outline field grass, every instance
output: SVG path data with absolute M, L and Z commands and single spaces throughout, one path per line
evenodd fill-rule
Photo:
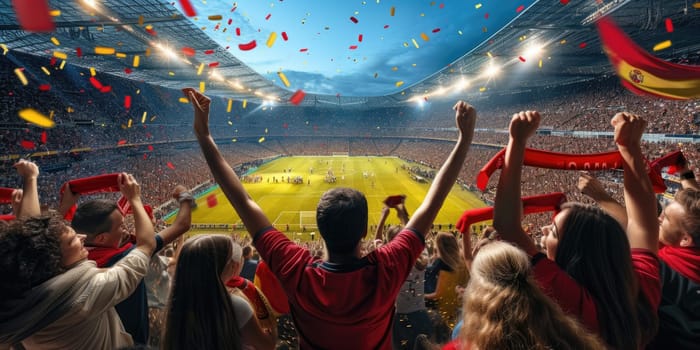
M 351 187 L 363 192 L 368 199 L 369 225 L 375 225 L 379 220 L 384 199 L 389 195 L 406 194 L 406 206 L 410 214 L 419 206 L 431 183 L 420 183 L 412 179 L 408 171 L 402 169 L 402 165 L 408 166 L 415 165 L 394 157 L 318 157 L 300 156 L 280 158 L 265 164 L 248 175 L 253 176 L 262 176 L 262 181 L 257 183 L 245 183 L 244 186 L 277 228 L 284 231 L 297 232 L 297 237 L 304 240 L 310 238 L 310 232 L 316 231 L 315 211 L 319 198 L 326 190 L 336 187 Z M 232 227 L 239 231 L 245 230 L 239 218 L 219 188 L 197 199 L 198 208 L 192 213 L 193 233 L 213 230 L 203 228 L 203 225 L 216 225 L 223 229 L 223 224 L 234 225 L 226 227 L 230 233 Z M 454 224 L 465 209 L 486 206 L 476 195 L 455 185 L 451 191 L 435 221 L 435 225 L 442 224 L 445 231 L 449 224 Z M 337 183 L 328 183 L 323 180 L 331 169 L 337 180 Z M 286 183 L 288 175 L 292 179 L 297 176 L 303 177 L 303 184 Z M 386 223 L 395 224 L 399 222 L 393 211 Z M 209 207 L 206 199 L 211 196 L 216 196 L 216 205 Z M 278 183 L 273 182 L 273 177 L 277 179 Z M 290 168 L 292 172 L 284 172 Z

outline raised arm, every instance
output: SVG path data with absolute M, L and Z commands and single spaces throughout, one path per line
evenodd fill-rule
M 14 164 L 18 174 L 22 177 L 23 183 L 22 200 L 21 200 L 19 213 L 15 216 L 19 217 L 30 217 L 39 216 L 41 212 L 39 201 L 37 181 L 39 170 L 37 165 L 31 161 L 21 160 Z
M 700 185 L 697 181 L 693 170 L 688 167 L 687 161 L 684 156 L 681 155 L 678 160 L 676 164 L 680 179 L 682 188 L 685 189 L 690 188 L 700 190 Z
M 390 208 L 386 206 L 383 206 L 381 216 L 379 221 L 375 232 L 374 241 L 382 241 L 383 244 L 384 242 L 384 235 L 383 235 L 385 223 L 390 211 Z
M 209 126 L 209 112 L 211 100 L 202 94 L 191 88 L 185 88 L 183 91 L 194 107 L 194 132 L 212 174 L 233 207 L 240 217 L 251 237 L 260 230 L 272 225 L 256 202 L 251 198 L 230 166 L 222 156 L 210 133 Z
M 131 174 L 121 173 L 118 178 L 119 188 L 121 192 L 129 202 L 133 213 L 135 230 L 136 248 L 142 251 L 148 256 L 152 255 L 156 247 L 153 225 L 144 208 L 141 198 L 140 186 Z
M 577 186 L 581 193 L 591 198 L 607 213 L 618 221 L 622 227 L 627 227 L 627 216 L 626 209 L 606 192 L 599 180 L 591 175 L 587 172 L 581 172 L 579 177 Z
M 470 105 L 460 100 L 453 108 L 456 112 L 455 116 L 457 126 L 459 130 L 459 137 L 455 146 L 451 153 L 437 174 L 425 198 L 406 225 L 424 235 L 428 232 L 447 195 L 454 184 L 465 159 L 472 140 L 476 118 L 476 110 Z
M 158 233 L 162 240 L 164 246 L 173 241 L 188 231 L 191 225 L 191 214 L 194 201 L 194 197 L 187 191 L 185 187 L 181 185 L 177 185 L 173 191 L 173 198 L 180 203 L 178 214 L 172 224 Z
M 521 225 L 522 215 L 521 186 L 521 175 L 527 141 L 534 134 L 540 123 L 540 114 L 536 111 L 521 112 L 512 116 L 509 130 L 510 136 L 506 151 L 504 164 L 500 173 L 495 200 L 493 225 L 499 234 L 502 240 L 514 243 L 530 255 L 537 254 L 538 250 L 532 240 L 524 231 Z
M 641 148 L 641 138 L 647 123 L 644 119 L 633 114 L 624 112 L 615 114 L 610 123 L 614 128 L 614 137 L 623 160 L 624 176 L 624 193 L 628 220 L 626 230 L 631 248 L 645 248 L 657 253 L 658 247 L 659 224 L 657 216 L 656 200 L 651 181 L 646 170 L 646 165 Z

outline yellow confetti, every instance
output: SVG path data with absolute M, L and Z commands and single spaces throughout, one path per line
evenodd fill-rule
M 28 85 L 28 81 L 21 68 L 16 68 L 15 67 L 14 72 L 17 76 L 21 82 L 24 86 Z
M 136 68 L 139 66 L 140 62 L 140 57 L 139 55 L 135 55 L 133 59 L 132 65 L 135 69 Z
M 53 110 L 51 110 L 49 116 L 49 118 L 53 121 L 55 113 L 55 111 Z
M 137 95 L 140 94 L 140 89 L 137 89 L 136 93 Z
M 4 49 L 3 50 L 3 55 L 6 55 L 9 50 L 7 46 L 4 44 L 0 44 L 0 48 Z
M 116 53 L 116 57 L 119 58 L 125 58 L 128 56 L 124 53 L 118 53 L 120 52 Z
M 175 73 L 171 71 L 169 71 L 168 74 L 170 76 L 175 76 Z
M 394 71 L 397 71 L 399 69 L 397 68 L 399 67 L 395 66 L 391 68 L 393 72 Z
M 403 45 L 404 47 L 408 47 L 410 45 L 406 42 L 404 42 Z
M 67 55 L 65 53 L 57 51 L 54 51 L 53 54 L 54 57 L 65 60 L 67 59 Z
M 264 142 L 265 141 L 265 137 L 261 137 L 258 141 L 260 143 Z
M 413 45 L 417 48 L 419 48 L 419 46 L 416 40 L 412 38 L 411 40 L 412 40 Z
M 395 16 L 395 8 L 393 5 L 390 9 L 390 16 Z
M 204 63 L 200 63 L 200 64 L 197 70 L 197 75 L 201 75 L 203 71 L 204 67 Z
M 234 142 L 237 142 L 237 140 L 238 139 L 234 138 L 233 137 L 232 142 L 236 143 Z
M 475 8 L 478 9 L 482 7 L 482 5 L 483 4 L 479 3 L 475 5 Z
M 667 40 L 657 44 L 653 47 L 653 51 L 659 51 L 667 48 L 671 46 L 672 44 L 671 40 Z
M 154 115 L 154 117 L 153 115 L 150 119 L 151 122 L 155 120 L 155 119 L 158 117 Z
M 232 99 L 228 99 L 227 109 L 227 113 L 230 113 L 232 109 L 232 105 L 233 101 Z M 229 120 L 229 125 L 232 125 L 230 121 Z
M 205 83 L 204 81 L 201 81 L 199 85 L 199 89 L 201 93 L 204 93 L 206 88 Z
M 399 81 L 395 83 L 395 86 L 398 87 L 402 86 L 404 83 L 404 81 Z
M 89 68 L 91 76 L 96 76 L 96 72 L 95 68 L 91 67 Z
M 486 87 L 483 87 L 479 88 L 479 91 L 482 92 L 486 91 Z
M 145 56 L 148 57 L 151 55 L 151 48 L 149 47 L 150 48 L 146 48 L 145 52 Z
M 143 26 L 144 22 L 144 16 L 142 15 L 141 14 L 138 18 L 138 24 L 139 26 Z
M 50 76 L 51 75 L 49 70 L 45 67 L 42 66 L 41 69 L 45 74 Z
M 209 18 L 208 19 L 213 21 L 217 21 L 222 19 L 222 15 L 211 15 L 207 17 Z
M 233 124 L 229 119 L 228 124 L 228 125 L 233 126 Z
M 541 68 L 542 68 L 542 63 L 543 65 L 542 60 L 541 58 L 538 63 L 538 67 Z
M 43 128 L 53 128 L 56 124 L 50 119 L 36 110 L 31 108 L 27 108 L 19 111 L 19 117 L 23 119 L 28 122 Z
M 60 44 L 59 40 L 55 37 L 51 37 L 51 39 L 50 39 L 53 44 L 57 46 L 60 46 Z
M 487 55 L 489 58 L 493 58 L 493 56 L 490 51 L 488 53 L 487 51 Z
M 420 35 L 423 40 L 425 41 L 429 41 L 429 38 L 427 34 L 423 33 L 420 34 Z
M 59 10 L 52 10 L 49 12 L 50 16 L 55 17 L 57 17 L 61 15 L 61 11 Z
M 179 100 L 180 103 L 185 103 L 185 104 L 189 103 L 189 102 L 188 98 L 184 97 L 180 97 Z
M 284 85 L 288 88 L 290 87 L 290 83 L 287 78 L 285 74 L 281 71 L 277 73 L 280 79 Z
M 271 32 L 267 40 L 267 41 L 266 45 L 271 48 L 276 40 L 277 34 L 276 32 Z
M 67 113 L 73 113 L 75 110 L 71 107 L 67 107 L 66 110 Z
M 144 111 L 142 117 L 141 123 L 144 124 L 146 120 L 147 116 L 147 111 Z
M 108 47 L 104 47 L 98 46 L 93 50 L 95 50 L 95 54 L 102 55 L 110 55 L 114 54 L 116 50 L 114 48 Z
M 560 42 L 561 45 L 566 44 L 567 40 L 566 39 L 562 39 Z
M 146 25 L 145 28 L 147 30 L 152 30 L 153 28 L 153 26 L 149 24 L 150 25 Z
M 247 105 L 247 99 L 244 99 L 242 103 L 242 108 L 245 109 Z
M 129 119 L 127 124 L 127 128 L 131 128 L 133 122 L 132 119 Z
M 62 60 L 60 66 L 59 66 L 61 70 L 63 70 L 65 66 L 66 62 L 65 60 Z
M 700 2 L 697 2 L 692 5 L 694 7 L 692 8 L 699 9 L 700 9 Z

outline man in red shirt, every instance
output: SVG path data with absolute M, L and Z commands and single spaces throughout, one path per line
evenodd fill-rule
M 194 131 L 212 174 L 245 225 L 259 253 L 280 281 L 289 300 L 291 312 L 300 336 L 301 349 L 391 349 L 391 328 L 395 300 L 401 286 L 424 247 L 424 238 L 456 179 L 464 161 L 473 136 L 476 114 L 474 108 L 461 101 L 455 105 L 457 126 L 460 133 L 456 146 L 436 176 L 424 200 L 404 229 L 393 241 L 364 257 L 360 253 L 360 241 L 367 233 L 368 212 L 366 199 L 362 193 L 348 188 L 335 188 L 328 191 L 321 197 L 317 210 L 317 224 L 328 250 L 328 260 L 315 259 L 308 250 L 297 245 L 274 227 L 258 205 L 248 194 L 238 178 L 222 156 L 210 134 L 208 126 L 210 99 L 191 88 L 182 90 L 194 106 Z

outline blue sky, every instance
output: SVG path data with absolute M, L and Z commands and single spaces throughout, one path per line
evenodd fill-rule
M 229 52 L 278 85 L 293 91 L 299 89 L 312 93 L 351 96 L 378 96 L 397 92 L 424 79 L 452 62 L 489 37 L 519 14 L 517 10 L 521 5 L 527 8 L 536 0 L 433 1 L 341 0 L 251 0 L 234 2 L 190 0 L 198 15 L 189 19 L 224 47 L 229 46 Z M 247 51 L 240 50 L 238 46 L 256 39 L 257 48 Z M 266 45 L 271 32 L 276 32 L 277 37 L 271 48 Z M 290 83 L 289 87 L 284 86 L 278 75 L 282 71 Z M 207 18 L 213 15 L 222 15 L 222 20 L 212 21 Z M 283 40 L 282 31 L 288 35 L 288 41 Z M 236 28 L 240 28 L 240 36 L 236 35 Z M 403 82 L 402 86 L 397 87 L 397 82 Z M 391 17 L 391 7 L 395 9 Z M 413 40 L 419 45 L 416 49 Z M 429 39 L 424 40 L 422 33 Z

